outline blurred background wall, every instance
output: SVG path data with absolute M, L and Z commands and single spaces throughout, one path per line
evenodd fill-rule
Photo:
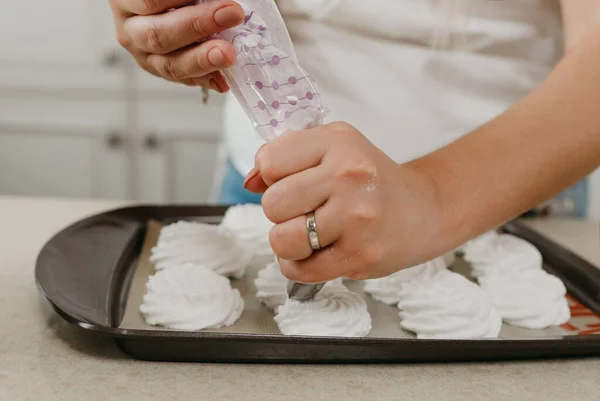
M 32 3 L 7 0 L 0 0 L 0 138 L 0 194 L 123 199 L 157 202 L 205 202 L 209 198 L 219 141 L 223 97 L 212 93 L 208 106 L 203 104 L 201 90 L 163 82 L 140 69 L 116 41 L 108 2 L 97 0 L 60 0 Z
M 200 90 L 164 82 L 142 71 L 116 42 L 112 19 L 107 1 L 95 0 L 58 0 L 34 3 L 10 0 L 0 0 L 0 150 L 0 195 L 18 195 L 121 199 L 149 202 L 205 202 L 209 200 L 219 151 L 223 97 L 212 93 L 208 106 L 203 104 Z M 588 216 L 600 220 L 600 169 L 588 179 Z M 567 208 L 578 200 L 563 197 L 561 205 Z

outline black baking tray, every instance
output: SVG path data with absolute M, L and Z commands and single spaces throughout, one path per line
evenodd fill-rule
M 356 363 L 462 361 L 497 360 L 600 355 L 600 335 L 563 335 L 547 337 L 462 340 L 420 340 L 413 338 L 359 338 L 301 337 L 244 333 L 190 332 L 159 330 L 143 330 L 120 328 L 125 309 L 134 269 L 141 250 L 149 220 L 168 222 L 180 219 L 199 218 L 217 223 L 228 207 L 200 206 L 140 206 L 120 209 L 89 217 L 70 226 L 54 236 L 42 249 L 37 259 L 35 275 L 38 286 L 57 313 L 67 321 L 85 330 L 112 337 L 123 351 L 138 359 L 159 361 L 218 362 L 305 363 Z M 528 240 L 540 250 L 546 263 L 545 268 L 562 279 L 571 296 L 595 313 L 600 313 L 600 270 L 581 258 L 518 222 L 510 222 L 502 230 Z

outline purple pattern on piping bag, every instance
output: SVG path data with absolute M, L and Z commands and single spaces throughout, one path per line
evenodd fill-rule
M 293 100 L 289 100 L 286 102 L 274 101 L 271 103 L 271 107 L 275 109 L 277 109 L 282 105 L 287 105 L 296 106 L 300 101 L 308 99 L 308 100 L 312 100 L 315 96 L 318 96 L 318 94 L 312 94 L 314 93 L 308 91 L 307 96 Z M 267 106 L 267 105 L 263 100 L 259 101 L 255 107 L 261 110 L 266 110 Z M 310 97 L 309 99 L 309 95 L 310 93 Z
M 287 119 L 288 119 L 295 113 L 299 111 L 305 110 L 310 108 L 317 109 L 316 107 L 312 106 L 303 106 L 291 111 L 286 111 L 284 115 L 284 119 L 282 120 L 272 119 L 268 124 L 258 125 L 261 126 L 269 126 L 276 127 Z
M 295 53 L 284 25 L 275 6 L 261 0 L 238 0 L 246 12 L 243 25 L 223 31 L 215 36 L 220 39 L 230 41 L 237 48 L 235 64 L 224 71 L 224 75 L 237 98 L 244 106 L 256 129 L 264 139 L 270 139 L 288 130 L 300 129 L 320 123 L 325 112 L 314 83 L 297 63 Z
M 251 66 L 262 66 L 266 64 L 279 65 L 279 64 L 282 60 L 286 60 L 290 58 L 288 57 L 280 57 L 276 55 L 271 58 L 271 60 L 260 60 L 256 62 L 247 63 L 243 65 L 244 67 Z

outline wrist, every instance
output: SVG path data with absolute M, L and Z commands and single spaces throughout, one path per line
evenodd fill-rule
M 400 211 L 401 225 L 413 224 L 412 228 L 416 236 L 413 245 L 416 259 L 413 264 L 424 263 L 453 250 L 463 244 L 456 241 L 450 226 L 452 225 L 451 218 L 452 214 L 447 204 L 444 200 L 443 188 L 441 188 L 435 176 L 418 164 L 410 163 L 398 165 L 401 171 L 400 176 L 402 181 L 401 186 L 408 187 L 408 193 L 411 197 L 413 208 Z M 402 196 L 406 197 L 406 191 Z
M 432 218 L 429 227 L 430 235 L 427 252 L 430 259 L 452 251 L 462 245 L 473 236 L 469 224 L 467 216 L 468 202 L 457 199 L 453 196 L 454 191 L 449 191 L 442 178 L 444 174 L 439 174 L 435 163 L 432 163 L 425 157 L 407 163 L 402 165 L 418 176 L 422 187 L 421 192 L 424 198 L 425 212 Z

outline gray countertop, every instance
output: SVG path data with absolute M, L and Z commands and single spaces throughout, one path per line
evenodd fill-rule
M 121 353 L 110 339 L 89 334 L 69 325 L 53 313 L 38 293 L 34 280 L 34 263 L 39 250 L 52 235 L 68 224 L 85 216 L 119 206 L 116 202 L 81 201 L 0 197 L 0 338 L 0 400 L 62 400 L 245 400 L 377 400 L 406 398 L 410 400 L 537 400 L 598 399 L 600 384 L 600 359 L 560 360 L 501 363 L 492 363 L 319 366 L 149 363 L 134 360 Z M 600 231 L 597 224 L 565 220 L 531 222 L 538 229 L 557 239 L 600 266 Z

